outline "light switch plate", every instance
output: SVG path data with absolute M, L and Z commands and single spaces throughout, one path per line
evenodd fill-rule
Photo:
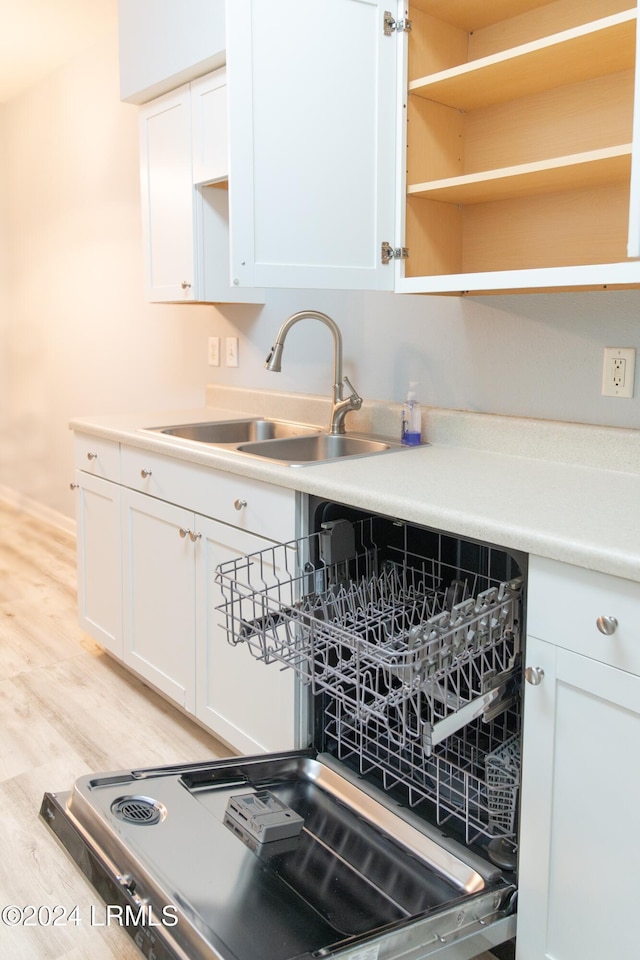
M 225 337 L 225 349 L 226 365 L 230 367 L 238 367 L 239 363 L 238 356 L 238 337 Z
M 213 336 L 208 338 L 208 364 L 214 366 L 220 366 L 220 337 Z

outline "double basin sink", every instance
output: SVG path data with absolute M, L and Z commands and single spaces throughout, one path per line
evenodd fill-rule
M 407 449 L 399 441 L 351 434 L 330 434 L 312 426 L 283 420 L 260 418 L 248 418 L 223 421 L 206 422 L 151 428 L 146 429 L 176 439 L 230 449 L 241 454 L 255 456 L 293 466 L 382 453 L 397 449 Z

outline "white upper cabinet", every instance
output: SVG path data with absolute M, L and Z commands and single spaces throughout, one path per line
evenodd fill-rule
M 118 0 L 120 78 L 120 100 L 138 104 L 144 103 L 176 88 L 225 64 L 225 0 L 122 0 Z
M 220 69 L 211 74 L 191 83 L 191 124 L 192 146 L 192 171 L 194 184 L 217 183 L 227 180 L 229 175 L 228 140 L 228 120 L 226 70 Z
M 147 299 L 154 301 L 192 300 L 196 298 L 195 257 L 195 204 L 197 199 L 192 186 L 191 163 L 190 91 L 188 84 L 140 109 L 141 200 L 143 219 L 143 242 L 145 254 L 145 290 Z
M 640 122 L 634 123 L 638 70 L 636 59 L 637 12 L 635 0 L 449 0 L 385 0 L 233 0 L 227 8 L 227 57 L 230 86 L 231 227 L 233 275 L 244 285 L 392 289 L 398 292 L 459 293 L 640 285 Z M 381 245 L 409 257 L 382 266 Z
M 153 302 L 263 302 L 263 292 L 255 289 L 244 290 L 230 280 L 229 241 L 227 117 L 225 68 L 220 69 L 142 106 L 140 112 L 141 198 L 146 298 Z
M 633 122 L 637 78 L 636 55 L 637 10 L 635 0 L 504 0 L 486 5 L 471 0 L 411 0 L 412 29 L 407 39 L 407 95 L 406 178 L 401 190 L 406 206 L 404 242 L 411 254 L 400 270 L 397 289 L 404 292 L 447 292 L 599 287 L 640 284 L 638 253 L 638 173 L 630 174 L 640 143 Z
M 245 286 L 393 289 L 393 266 L 381 264 L 381 243 L 393 243 L 394 227 L 396 81 L 397 43 L 383 31 L 388 0 L 235 0 L 227 6 L 227 63 L 229 86 L 231 248 L 232 276 Z

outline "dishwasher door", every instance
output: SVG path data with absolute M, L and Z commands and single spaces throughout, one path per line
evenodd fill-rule
M 124 927 L 147 958 L 157 960 L 288 960 L 334 956 L 346 960 L 417 960 L 429 957 L 465 960 L 515 936 L 514 888 L 495 867 L 426 826 L 413 812 L 390 805 L 382 792 L 362 782 L 336 759 L 307 751 L 81 777 L 68 794 L 45 794 L 40 814 L 105 901 L 105 918 Z

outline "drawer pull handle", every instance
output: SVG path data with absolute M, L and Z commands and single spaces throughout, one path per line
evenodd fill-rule
M 79 484 L 74 482 L 72 482 L 69 484 L 70 490 L 74 490 L 79 488 Z
M 142 469 L 140 473 L 142 478 L 145 479 L 151 476 L 153 471 L 145 469 Z
M 191 542 L 195 542 L 199 539 L 201 538 L 202 534 L 200 533 L 194 533 L 193 531 L 189 531 L 189 535 Z
M 182 539 L 186 538 L 189 533 L 190 535 L 190 530 L 183 528 L 179 528 L 179 534 Z
M 544 678 L 544 670 L 540 667 L 527 667 L 525 670 L 525 678 L 528 683 L 535 686 L 539 685 Z
M 184 279 L 181 283 L 181 288 L 184 290 L 190 289 L 192 284 L 185 280 Z
M 87 460 L 91 461 L 98 458 L 98 454 L 94 452 L 87 452 Z
M 247 501 L 243 499 L 237 499 L 235 500 L 234 501 L 234 508 L 238 511 L 242 510 L 243 508 L 247 507 Z
M 618 625 L 618 619 L 612 616 L 599 616 L 596 622 L 597 628 L 603 635 L 610 636 L 616 632 Z

